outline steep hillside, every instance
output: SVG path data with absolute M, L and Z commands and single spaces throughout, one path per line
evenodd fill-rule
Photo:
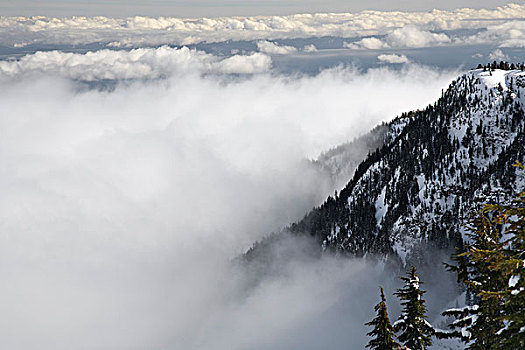
M 358 166 L 352 178 L 340 193 L 328 198 L 320 207 L 314 209 L 299 222 L 292 225 L 286 230 L 299 235 L 312 235 L 324 250 L 360 256 L 369 254 L 398 255 L 403 262 L 417 262 L 427 249 L 462 246 L 464 238 L 464 223 L 486 201 L 508 201 L 517 190 L 525 187 L 525 179 L 516 173 L 511 163 L 525 158 L 525 73 L 517 70 L 495 70 L 491 72 L 479 69 L 468 72 L 454 81 L 435 104 L 424 109 L 404 114 L 376 132 L 371 140 L 381 145 Z M 319 160 L 327 169 L 345 168 L 344 158 L 337 160 L 326 155 Z M 247 259 L 255 255 L 255 247 L 246 254 Z M 275 236 L 265 242 L 275 241 Z

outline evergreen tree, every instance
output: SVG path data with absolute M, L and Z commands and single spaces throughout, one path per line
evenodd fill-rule
M 400 348 L 399 344 L 395 340 L 394 329 L 390 322 L 387 311 L 386 300 L 384 295 L 383 288 L 380 288 L 381 300 L 375 307 L 376 317 L 371 321 L 365 324 L 365 325 L 374 327 L 375 328 L 366 335 L 373 337 L 366 346 L 372 350 L 391 350 Z
M 433 328 L 426 320 L 426 311 L 425 302 L 422 295 L 426 292 L 420 289 L 420 283 L 415 267 L 412 267 L 405 277 L 400 278 L 404 281 L 405 286 L 399 289 L 395 294 L 402 300 L 403 310 L 398 320 L 394 324 L 394 328 L 396 332 L 401 332 L 398 339 L 403 342 L 406 347 L 412 350 L 423 350 L 432 344 L 431 338 L 434 332 Z
M 490 262 L 482 258 L 479 254 L 480 252 L 499 251 L 503 248 L 500 242 L 500 233 L 495 228 L 493 215 L 485 207 L 477 218 L 472 222 L 470 237 L 473 244 L 467 245 L 467 251 L 452 259 L 458 261 L 458 266 L 449 269 L 458 273 L 458 278 L 466 284 L 468 293 L 474 295 L 474 299 L 471 304 L 461 309 L 455 309 L 444 311 L 443 316 L 452 316 L 457 319 L 449 325 L 451 332 L 439 332 L 436 336 L 445 338 L 457 337 L 468 344 L 467 349 L 493 349 L 497 343 L 496 334 L 502 327 L 502 322 L 500 318 L 501 308 L 501 301 L 493 294 L 489 297 L 482 298 L 480 294 L 484 291 L 491 293 L 498 292 L 503 287 L 504 281 L 500 274 L 490 268 Z
M 468 344 L 468 349 L 521 349 L 525 348 L 525 238 L 525 191 L 512 204 L 507 206 L 497 204 L 485 206 L 474 221 L 471 236 L 473 243 L 467 247 L 467 251 L 456 256 L 455 260 L 459 262 L 458 266 L 450 267 L 467 286 L 467 291 L 476 296 L 473 305 L 461 309 L 446 310 L 443 314 L 457 318 L 449 327 L 453 331 L 437 333 L 439 337 L 458 337 Z M 517 162 L 516 166 L 525 170 L 522 164 Z
M 513 236 L 508 242 L 509 252 L 508 256 L 504 256 L 499 259 L 495 259 L 493 263 L 494 268 L 504 274 L 506 280 L 508 280 L 507 287 L 502 293 L 503 303 L 503 314 L 504 326 L 500 333 L 500 349 L 525 349 L 525 192 L 522 192 L 520 196 L 515 203 L 514 207 L 505 208 L 505 213 L 508 225 L 505 233 Z
M 487 288 L 482 288 L 479 294 L 482 302 L 490 302 L 498 306 L 498 316 L 495 321 L 499 327 L 495 334 L 495 349 L 525 349 L 525 201 L 525 191 L 519 194 L 517 199 L 511 205 L 486 205 L 482 213 L 490 217 L 492 226 L 500 239 L 495 249 L 469 251 L 467 256 L 474 262 L 487 264 L 491 274 L 499 276 L 500 283 L 498 288 L 493 289 Z M 517 162 L 515 166 L 525 171 L 525 167 L 521 163 Z

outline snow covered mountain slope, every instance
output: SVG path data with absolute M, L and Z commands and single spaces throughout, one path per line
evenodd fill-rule
M 479 69 L 468 72 L 453 82 L 436 103 L 422 110 L 405 113 L 390 123 L 379 133 L 383 139 L 379 148 L 368 156 L 355 170 L 353 177 L 338 195 L 329 198 L 319 207 L 314 209 L 301 221 L 290 226 L 286 231 L 313 236 L 325 250 L 360 256 L 374 254 L 399 256 L 404 263 L 417 263 L 427 249 L 436 248 L 444 249 L 462 245 L 465 238 L 463 226 L 472 214 L 485 202 L 510 200 L 517 191 L 525 187 L 525 178 L 511 165 L 517 160 L 524 161 L 525 154 L 525 73 L 518 70 L 501 70 L 485 71 Z M 344 168 L 346 164 L 334 164 L 333 158 L 325 157 L 326 168 Z M 255 247 L 246 254 L 248 258 L 254 251 Z

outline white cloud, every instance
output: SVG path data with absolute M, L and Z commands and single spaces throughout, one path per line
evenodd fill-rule
M 414 26 L 404 26 L 406 27 L 395 29 L 386 36 L 386 41 L 388 46 L 396 48 L 398 47 L 417 48 L 442 45 L 451 42 L 450 38 L 444 33 L 431 33 L 431 32 L 422 30 Z
M 310 52 L 310 53 L 314 52 L 318 52 L 318 50 L 315 45 L 311 44 L 309 45 L 305 45 L 303 49 L 304 52 Z
M 374 37 L 364 38 L 353 43 L 345 43 L 345 46 L 352 49 L 368 49 L 373 50 L 393 48 L 417 48 L 439 46 L 451 43 L 451 39 L 444 33 L 434 33 L 422 30 L 420 28 L 413 26 L 406 26 L 388 32 L 386 36 L 382 39 Z
M 40 52 L 33 54 L 27 55 L 16 61 L 0 61 L 0 77 L 10 77 L 22 74 L 43 73 L 54 74 L 68 78 L 90 81 L 105 79 L 154 79 L 162 77 L 169 77 L 192 72 L 206 73 L 251 74 L 266 72 L 271 68 L 271 58 L 258 52 L 250 55 L 236 55 L 226 58 L 221 58 L 195 50 L 191 50 L 185 47 L 180 49 L 164 47 L 154 49 L 134 49 L 130 51 L 103 50 L 84 54 L 66 53 L 58 51 Z
M 404 55 L 390 54 L 382 54 L 377 57 L 379 61 L 389 63 L 407 63 L 409 62 L 408 58 Z
M 428 12 L 400 12 L 364 11 L 356 13 L 334 13 L 300 14 L 284 16 L 232 17 L 190 19 L 161 17 L 157 18 L 131 17 L 123 19 L 96 17 L 51 18 L 43 17 L 0 17 L 0 44 L 10 46 L 16 43 L 76 44 L 97 42 L 110 43 L 115 47 L 122 47 L 142 45 L 183 44 L 197 43 L 202 41 L 213 42 L 231 40 L 273 40 L 281 38 L 292 38 L 322 36 L 357 37 L 384 35 L 396 29 L 401 29 L 408 26 L 416 27 L 425 32 L 435 32 L 445 30 L 485 28 L 489 26 L 501 27 L 505 31 L 505 23 L 511 18 L 525 17 L 525 5 L 511 4 L 491 10 L 462 8 L 451 11 L 435 10 Z M 513 39 L 521 43 L 520 37 L 515 37 L 521 29 L 516 32 L 508 32 L 511 37 L 506 44 L 513 45 Z M 427 34 L 424 42 L 442 43 L 444 38 L 430 38 Z M 415 45 L 421 45 L 421 39 L 416 37 L 411 42 Z M 400 32 L 403 37 L 411 34 Z
M 380 49 L 389 48 L 389 45 L 385 43 L 381 40 L 377 38 L 373 37 L 369 37 L 371 38 L 364 38 L 358 41 L 351 43 L 344 43 L 343 46 L 350 49 L 366 49 L 375 50 Z
M 258 42 L 257 43 L 257 47 L 259 51 L 266 54 L 275 55 L 282 55 L 291 54 L 297 52 L 297 49 L 294 47 L 285 45 L 281 46 L 276 43 L 268 41 L 260 41 Z
M 501 49 L 497 49 L 492 52 L 488 55 L 489 60 L 494 61 L 492 60 L 501 61 L 508 60 L 508 56 L 504 54 L 502 50 Z
M 218 62 L 213 70 L 214 73 L 239 74 L 250 74 L 266 72 L 270 69 L 272 63 L 271 58 L 266 55 L 258 53 L 254 53 L 250 55 L 235 55 L 222 60 Z
M 502 48 L 507 47 L 514 47 L 525 48 L 525 21 L 508 21 L 510 22 L 494 25 L 490 25 L 483 31 L 475 35 L 460 39 L 461 42 L 473 44 L 488 44 L 497 45 Z

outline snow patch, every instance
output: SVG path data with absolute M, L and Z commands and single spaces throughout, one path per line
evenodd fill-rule
M 381 222 L 388 210 L 388 205 L 385 201 L 386 189 L 386 185 L 382 190 L 375 203 L 376 212 L 375 214 L 376 222 L 377 222 L 379 226 L 381 226 Z

